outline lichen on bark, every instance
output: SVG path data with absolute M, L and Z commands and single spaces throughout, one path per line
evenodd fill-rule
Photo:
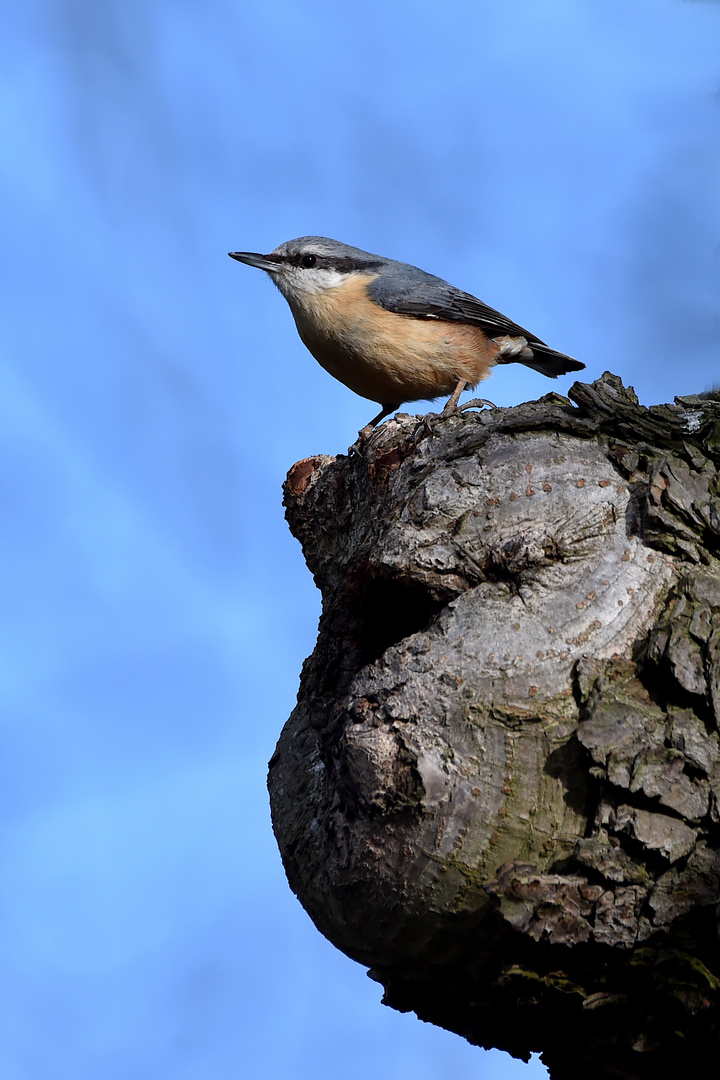
M 644 408 L 618 378 L 606 373 L 600 381 L 516 407 L 459 415 L 420 432 L 415 418 L 401 416 L 379 428 L 362 455 L 308 458 L 291 469 L 286 486 L 287 517 L 324 599 L 317 644 L 303 671 L 297 706 L 283 731 L 269 771 L 273 822 L 290 884 L 321 931 L 384 985 L 386 1003 L 526 1059 L 539 1050 L 553 1077 L 660 1076 L 718 1049 L 720 857 L 720 763 L 720 400 L 717 395 L 677 399 L 675 404 Z

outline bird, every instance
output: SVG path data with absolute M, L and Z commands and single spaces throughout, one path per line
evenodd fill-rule
M 461 393 L 486 378 L 494 365 L 519 362 L 551 378 L 585 368 L 584 364 L 554 349 L 471 294 L 412 265 L 380 256 L 326 237 L 306 236 L 282 243 L 268 254 L 235 251 L 228 253 L 231 258 L 266 272 L 289 304 L 301 340 L 323 368 L 357 394 L 381 405 L 381 410 L 358 434 L 363 441 L 384 418 L 404 403 L 451 395 L 441 415 L 446 416 L 477 404 L 493 404 L 481 399 L 458 406 Z

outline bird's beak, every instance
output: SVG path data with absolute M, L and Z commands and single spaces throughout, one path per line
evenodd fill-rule
M 229 256 L 236 260 L 271 273 L 277 272 L 280 268 L 278 262 L 272 261 L 271 256 L 264 255 L 250 252 L 229 252 Z

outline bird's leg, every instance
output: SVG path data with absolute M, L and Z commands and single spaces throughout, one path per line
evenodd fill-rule
M 424 435 L 432 435 L 435 424 L 442 420 L 450 417 L 469 408 L 486 406 L 496 408 L 494 404 L 488 400 L 479 398 L 473 399 L 461 405 L 458 404 L 461 395 L 468 385 L 467 379 L 460 379 L 441 413 L 430 413 L 425 416 L 416 430 L 415 437 L 416 441 Z
M 451 396 L 439 416 L 442 417 L 448 417 L 470 408 L 485 407 L 496 408 L 495 404 L 486 399 L 480 398 L 475 398 L 459 406 L 459 400 L 462 393 L 469 384 L 465 379 L 460 379 L 457 384 Z
M 441 413 L 436 413 L 432 412 L 425 415 L 415 431 L 414 438 L 416 445 L 420 438 L 433 434 L 435 424 L 439 422 L 442 418 L 447 418 L 453 415 L 458 409 L 458 402 L 461 395 L 467 385 L 467 380 L 463 379 L 459 379 L 455 388 L 451 396 L 444 407 Z
M 425 415 L 415 430 L 413 437 L 416 445 L 420 439 L 433 434 L 435 424 L 442 419 L 447 418 L 455 414 L 458 410 L 458 402 L 461 395 L 467 385 L 467 380 L 463 379 L 459 379 L 455 388 L 451 396 L 444 407 L 441 413 L 436 413 L 432 412 Z
M 458 404 L 460 396 L 468 384 L 466 380 L 460 379 L 452 395 L 443 410 L 441 416 L 452 415 L 457 412 L 461 412 L 471 408 L 481 408 L 485 406 L 492 408 L 497 408 L 493 403 L 486 399 L 480 398 L 475 398 L 466 402 L 462 406 Z
M 466 379 L 460 379 L 457 384 L 451 396 L 442 411 L 441 416 L 451 415 L 457 411 L 460 397 L 462 393 L 468 384 Z
M 381 411 L 367 424 L 358 432 L 358 438 L 348 451 L 348 455 L 359 454 L 364 445 L 367 441 L 378 424 L 388 415 L 399 407 L 400 403 L 392 403 L 394 404 L 383 405 Z
M 367 439 L 378 424 L 389 414 L 399 408 L 399 404 L 384 404 L 380 412 L 367 424 L 358 432 L 360 441 Z

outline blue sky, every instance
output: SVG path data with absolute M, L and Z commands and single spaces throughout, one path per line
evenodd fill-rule
M 189 1080 L 234 1078 L 451 1080 L 543 1076 L 539 1062 L 526 1066 L 379 1006 L 379 988 L 317 933 L 287 888 L 269 827 L 265 766 L 294 700 L 301 663 L 313 646 L 320 600 L 282 516 L 280 485 L 291 463 L 310 454 L 343 452 L 375 409 L 329 377 L 302 348 L 284 302 L 263 274 L 228 260 L 227 250 L 269 250 L 295 235 L 322 234 L 419 265 L 474 293 L 555 346 L 586 362 L 588 379 L 609 368 L 633 385 L 646 405 L 708 388 L 720 382 L 720 3 L 714 0 L 369 1 L 360 8 L 324 1 L 26 0 L 0 12 L 1 234 L 4 263 L 0 333 L 0 669 L 1 803 L 0 1074 L 8 1080 Z M 503 406 L 571 385 L 513 365 L 499 370 L 482 390 Z

